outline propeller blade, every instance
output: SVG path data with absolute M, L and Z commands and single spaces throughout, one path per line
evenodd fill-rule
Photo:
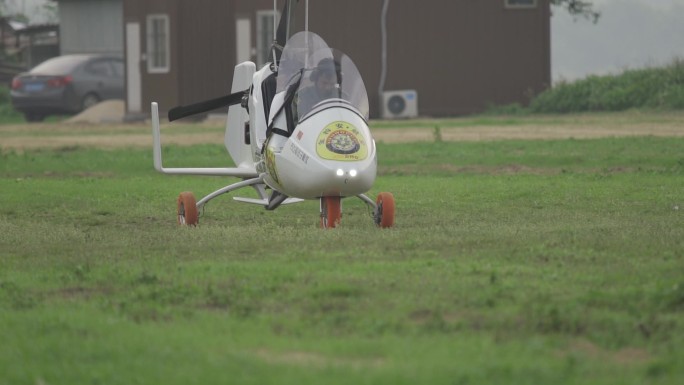
M 189 116 L 210 111 L 218 108 L 235 105 L 241 103 L 243 96 L 249 92 L 249 90 L 244 90 L 232 94 L 209 100 L 186 106 L 178 106 L 171 109 L 168 113 L 168 119 L 170 122 L 176 120 Z

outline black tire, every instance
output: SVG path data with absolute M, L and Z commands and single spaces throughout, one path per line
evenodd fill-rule
M 28 122 L 40 122 L 44 120 L 45 118 L 46 117 L 42 114 L 36 113 L 30 113 L 26 112 L 28 113 L 24 113 L 25 120 Z
M 341 197 L 337 196 L 331 196 L 327 197 L 320 197 L 321 211 L 321 215 L 320 222 L 321 228 L 327 229 L 331 228 L 335 228 L 339 226 L 341 219 Z
M 387 192 L 381 192 L 378 196 L 376 201 L 378 209 L 376 214 L 375 221 L 376 225 L 382 228 L 389 228 L 394 225 L 395 211 L 395 203 L 394 198 L 392 194 Z
M 93 93 L 88 93 L 82 98 L 81 103 L 81 111 L 85 110 L 99 103 L 101 101 L 100 100 L 99 96 Z
M 179 196 L 177 200 L 177 223 L 182 226 L 197 226 L 198 222 L 198 213 L 196 205 L 196 200 L 192 192 L 182 192 Z

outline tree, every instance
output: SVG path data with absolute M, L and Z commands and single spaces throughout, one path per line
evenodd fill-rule
M 593 5 L 591 1 L 575 0 L 550 0 L 552 5 L 558 6 L 566 9 L 571 15 L 576 16 L 580 16 L 590 20 L 596 23 L 600 17 L 600 13 L 593 9 Z
M 58 8 L 57 4 L 50 2 L 47 3 L 43 4 L 41 8 L 42 8 L 43 14 L 45 18 L 45 21 L 49 23 L 59 23 Z
M 23 22 L 27 24 L 54 23 L 58 22 L 57 2 L 46 0 L 0 0 L 0 17 L 9 17 L 13 20 Z
M 11 17 L 13 20 L 23 22 L 25 23 L 28 22 L 28 17 L 24 14 L 15 10 L 19 7 L 14 2 L 7 0 L 0 0 L 0 17 Z

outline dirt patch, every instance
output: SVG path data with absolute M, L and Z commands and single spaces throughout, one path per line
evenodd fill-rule
M 359 368 L 372 367 L 379 367 L 384 364 L 384 360 L 380 358 L 360 359 L 362 358 L 336 358 L 328 357 L 319 353 L 306 352 L 300 351 L 278 352 L 266 349 L 260 349 L 255 352 L 256 356 L 269 363 L 276 364 L 281 364 L 320 368 L 333 366 L 338 367 L 342 366 L 347 367 Z
M 393 143 L 443 141 L 486 141 L 515 139 L 524 140 L 579 139 L 636 136 L 684 137 L 684 116 L 659 122 L 655 114 L 652 121 L 637 120 L 633 122 L 623 120 L 616 124 L 613 120 L 605 119 L 594 122 L 569 118 L 561 124 L 546 124 L 542 122 L 536 122 L 511 125 L 487 125 L 477 124 L 454 127 L 441 127 L 437 136 L 433 127 L 381 128 L 371 129 L 376 142 Z M 42 148 L 91 147 L 109 149 L 131 147 L 152 147 L 151 128 L 149 124 L 81 124 L 53 123 L 51 124 L 25 124 L 0 126 L 0 150 L 21 150 Z M 162 144 L 188 145 L 222 143 L 224 134 L 222 124 L 196 124 L 198 132 L 192 132 L 192 127 L 186 132 L 179 132 L 168 125 L 162 127 Z
M 576 355 L 584 356 L 592 360 L 598 360 L 602 362 L 608 361 L 618 365 L 629 366 L 635 364 L 642 364 L 647 363 L 652 360 L 652 356 L 644 349 L 626 347 L 616 351 L 609 351 L 602 348 L 587 340 L 580 339 L 570 343 L 566 350 L 559 352 L 559 356 Z
M 110 294 L 114 291 L 112 289 L 104 287 L 96 287 L 92 288 L 77 286 L 73 287 L 67 287 L 63 288 L 50 292 L 50 295 L 64 299 L 89 299 L 93 296 Z
M 2 138 L 2 149 L 8 149 L 21 150 L 45 148 L 52 149 L 74 147 L 86 147 L 108 149 L 138 147 L 152 147 L 152 136 L 136 134 L 128 135 L 109 135 L 67 136 L 12 137 L 10 138 Z M 223 143 L 223 134 L 203 133 L 196 134 L 170 135 L 163 137 L 162 144 L 189 145 L 212 143 Z
M 521 173 L 539 175 L 555 175 L 563 172 L 561 168 L 534 168 L 526 166 L 513 164 L 497 166 L 461 166 L 450 164 L 422 165 L 408 164 L 408 165 L 386 167 L 380 165 L 379 172 L 384 175 L 399 175 L 424 173 L 427 169 L 442 173 L 453 174 L 458 174 L 462 173 L 469 174 L 512 175 Z
M 445 141 L 485 141 L 517 139 L 522 140 L 583 139 L 611 137 L 644 136 L 677 137 L 684 137 L 684 125 L 673 125 L 635 124 L 615 127 L 605 126 L 573 126 L 562 125 L 548 126 L 530 125 L 496 126 L 449 127 L 440 129 L 441 139 Z M 434 129 L 424 128 L 402 128 L 400 129 L 380 129 L 373 132 L 376 141 L 390 143 L 426 141 L 436 141 Z
M 105 123 L 122 122 L 125 114 L 125 102 L 122 100 L 107 100 L 97 104 L 74 116 L 65 121 L 67 123 Z
M 51 178 L 56 178 L 60 179 L 66 176 L 71 176 L 81 178 L 110 178 L 115 176 L 115 174 L 111 172 L 84 172 L 62 173 L 50 171 L 40 174 L 44 177 Z

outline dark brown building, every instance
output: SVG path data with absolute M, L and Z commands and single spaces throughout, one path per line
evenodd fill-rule
M 395 0 L 388 3 L 386 16 L 387 56 L 386 79 L 383 90 L 414 89 L 418 94 L 420 116 L 452 116 L 479 112 L 491 104 L 524 103 L 550 84 L 550 0 Z M 128 112 L 148 114 L 150 101 L 159 101 L 162 110 L 223 95 L 230 91 L 233 66 L 244 60 L 254 60 L 258 66 L 266 61 L 273 33 L 273 0 L 123 0 L 125 53 L 128 65 Z M 379 117 L 381 112 L 379 86 L 382 70 L 382 42 L 381 17 L 385 0 L 309 0 L 309 30 L 322 36 L 330 46 L 345 52 L 355 61 L 365 81 L 371 103 L 372 116 Z M 297 31 L 304 26 L 304 0 L 297 5 Z M 284 3 L 279 0 L 278 13 Z

